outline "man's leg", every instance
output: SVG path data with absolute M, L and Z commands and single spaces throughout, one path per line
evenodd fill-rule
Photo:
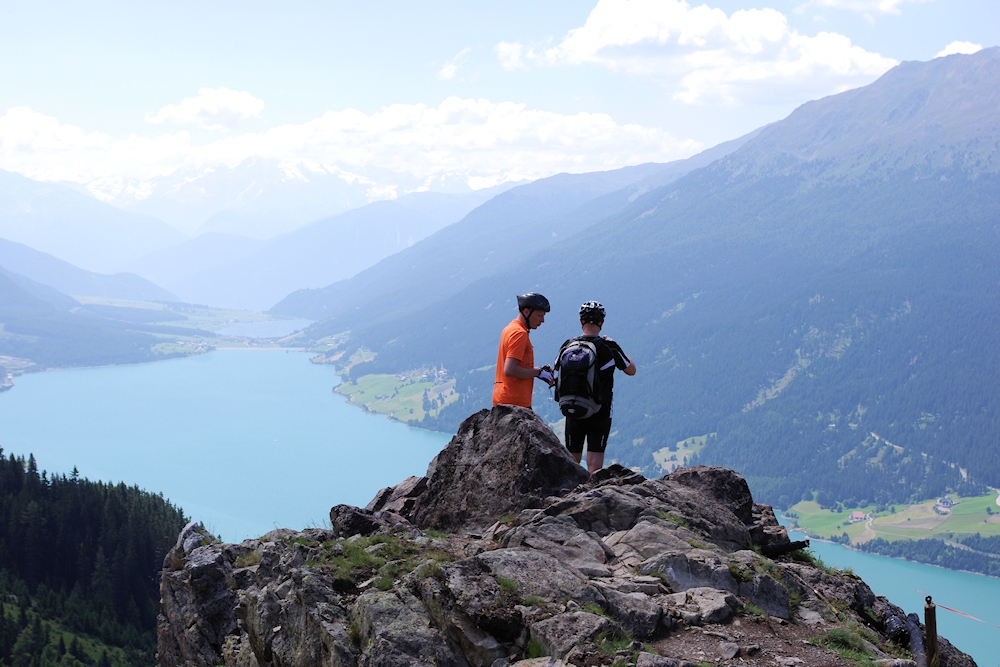
M 587 444 L 588 448 L 587 457 L 587 463 L 588 471 L 592 474 L 603 468 L 607 443 L 611 429 L 611 417 L 599 413 L 587 420 L 590 424 L 588 429 Z
M 585 429 L 580 429 L 580 421 L 567 418 L 565 425 L 565 439 L 567 449 L 578 465 L 581 462 L 584 442 L 586 438 L 586 433 Z

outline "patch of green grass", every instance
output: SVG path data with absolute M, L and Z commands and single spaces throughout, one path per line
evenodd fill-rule
M 748 568 L 743 568 L 739 562 L 735 561 L 730 561 L 728 564 L 728 569 L 731 575 L 738 581 L 746 583 L 753 580 L 754 576 L 753 572 Z
M 349 625 L 348 630 L 348 634 L 351 642 L 356 646 L 360 645 L 361 641 L 361 633 L 360 626 L 357 620 L 352 620 Z
M 536 639 L 532 638 L 529 641 L 525 649 L 524 658 L 527 659 L 532 659 L 546 657 L 546 653 L 540 642 Z
M 249 567 L 261 563 L 261 555 L 254 551 L 250 551 L 238 556 L 234 563 L 234 567 L 239 568 Z
M 681 527 L 690 529 L 690 527 L 686 521 L 680 516 L 660 510 L 657 510 L 657 517 L 675 524 Z
M 433 539 L 442 539 L 447 537 L 447 533 L 441 530 L 435 529 L 428 529 L 424 531 L 425 535 Z
M 528 595 L 523 598 L 523 603 L 527 605 L 538 607 L 543 607 L 547 605 L 547 601 L 539 596 L 533 595 Z
M 594 602 L 587 602 L 582 605 L 581 609 L 586 612 L 596 615 L 600 616 L 609 617 L 606 611 Z
M 416 575 L 421 579 L 433 578 L 440 580 L 444 580 L 444 574 L 439 562 L 433 561 L 429 561 L 420 565 L 416 570 Z
M 373 583 L 378 587 L 391 587 L 393 581 L 402 577 L 421 566 L 428 567 L 427 563 L 441 563 L 450 561 L 451 555 L 436 549 L 422 549 L 410 541 L 393 536 L 380 536 L 364 537 L 356 536 L 350 539 L 324 543 L 322 551 L 313 557 L 308 564 L 330 571 L 336 578 L 358 583 L 373 576 L 377 578 Z
M 603 655 L 614 656 L 618 651 L 631 650 L 631 646 L 634 642 L 634 637 L 626 630 L 619 632 L 611 632 L 607 631 L 599 633 L 594 639 L 594 644 Z M 634 651 L 631 662 L 634 664 L 639 651 Z
M 809 548 L 796 550 L 788 554 L 792 561 L 800 562 L 815 565 L 820 561 L 810 549 Z
M 790 607 L 793 612 L 797 610 L 801 606 L 802 598 L 801 594 L 795 590 L 789 590 L 789 603 Z
M 767 616 L 766 612 L 752 603 L 747 602 L 741 605 L 741 613 L 752 615 L 752 616 L 763 617 Z
M 511 579 L 501 577 L 497 577 L 497 581 L 501 589 L 504 594 L 512 596 L 516 595 L 519 587 L 517 582 Z
M 836 628 L 827 631 L 819 637 L 808 640 L 812 644 L 832 650 L 855 667 L 874 667 L 876 663 L 861 636 L 856 632 L 847 628 Z

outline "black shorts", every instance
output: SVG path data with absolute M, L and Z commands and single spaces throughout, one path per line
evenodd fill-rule
M 567 418 L 565 429 L 565 436 L 566 446 L 569 452 L 576 454 L 582 453 L 586 440 L 588 452 L 605 453 L 612 422 L 611 404 L 606 404 L 603 408 L 590 418 L 580 420 Z

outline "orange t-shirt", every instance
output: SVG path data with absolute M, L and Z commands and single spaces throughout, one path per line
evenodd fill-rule
M 534 368 L 534 354 L 527 327 L 518 316 L 502 330 L 499 347 L 495 380 L 493 394 L 493 405 L 503 404 L 514 405 L 531 408 L 534 377 L 524 378 L 506 377 L 503 372 L 504 363 L 507 358 L 513 358 L 519 360 L 519 366 L 526 368 Z

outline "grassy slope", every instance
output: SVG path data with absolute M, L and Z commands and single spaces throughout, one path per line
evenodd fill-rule
M 874 506 L 851 508 L 844 507 L 843 512 L 822 509 L 815 501 L 803 501 L 793 506 L 790 511 L 798 515 L 794 522 L 810 535 L 821 539 L 839 536 L 846 532 L 854 545 L 879 537 L 889 541 L 932 538 L 951 539 L 956 536 L 979 533 L 984 536 L 1000 535 L 1000 508 L 996 504 L 997 495 L 992 493 L 984 496 L 961 498 L 953 495 L 949 497 L 959 501 L 953 508 L 950 515 L 944 516 L 934 513 L 934 501 L 910 505 L 894 505 L 895 514 L 887 508 L 870 521 L 844 525 L 853 511 L 861 511 L 871 515 L 875 510 Z M 987 514 L 988 507 L 993 514 Z
M 442 407 L 457 399 L 454 380 L 434 382 L 430 373 L 422 370 L 400 375 L 382 374 L 375 374 L 363 376 L 352 382 L 344 382 L 335 388 L 336 392 L 345 396 L 354 404 L 360 405 L 373 412 L 387 415 L 395 419 L 408 423 L 417 423 L 423 420 L 427 414 L 436 415 Z M 428 412 L 424 410 L 423 395 L 425 390 L 432 401 L 440 398 L 443 402 L 441 406 Z

